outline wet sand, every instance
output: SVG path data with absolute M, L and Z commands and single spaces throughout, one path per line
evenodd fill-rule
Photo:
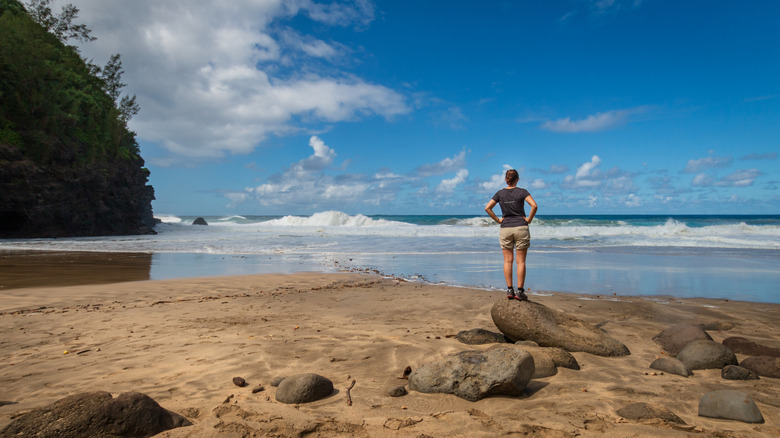
M 462 344 L 452 337 L 460 331 L 478 327 L 497 332 L 489 313 L 494 301 L 505 299 L 501 292 L 439 286 L 359 274 L 297 273 L 184 279 L 50 287 L 43 283 L 33 287 L 0 290 L 0 429 L 22 413 L 77 393 L 102 389 L 116 395 L 130 390 L 146 393 L 167 409 L 186 415 L 195 425 L 160 434 L 167 437 L 205 436 L 470 436 L 512 435 L 562 437 L 587 436 L 780 436 L 780 380 L 763 377 L 754 381 L 722 380 L 719 370 L 700 370 L 690 377 L 654 373 L 647 366 L 664 352 L 651 338 L 669 326 L 680 323 L 731 324 L 732 329 L 708 332 L 717 341 L 735 335 L 780 348 L 780 305 L 704 299 L 642 298 L 546 293 L 531 294 L 531 299 L 599 326 L 632 350 L 629 357 L 609 358 L 573 352 L 581 370 L 559 369 L 558 375 L 532 380 L 522 397 L 491 397 L 474 403 L 449 395 L 416 393 L 393 399 L 385 393 L 390 386 L 405 384 L 403 370 L 455 352 L 489 347 Z M 720 389 L 737 389 L 753 398 L 767 421 L 762 425 L 698 417 L 698 402 L 705 393 Z M 309 371 L 332 379 L 337 391 L 328 398 L 312 403 L 289 406 L 275 401 L 271 379 Z M 643 422 L 622 419 L 615 411 L 634 402 L 663 403 L 687 423 L 675 426 L 656 419 Z M 345 390 L 353 379 L 357 382 L 351 392 L 353 404 L 347 407 Z M 240 389 L 231 382 L 236 375 L 245 378 L 249 386 Z M 266 389 L 254 395 L 250 390 L 260 383 Z M 83 270 L 81 275 L 95 276 L 94 270 Z

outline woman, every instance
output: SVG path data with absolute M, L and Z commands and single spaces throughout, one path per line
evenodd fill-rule
M 490 217 L 500 225 L 500 242 L 503 253 L 504 261 L 503 269 L 507 287 L 507 299 L 517 299 L 523 301 L 528 299 L 524 289 L 526 270 L 525 263 L 528 249 L 530 245 L 530 235 L 528 226 L 532 221 L 537 211 L 537 203 L 526 189 L 516 187 L 519 177 L 517 170 L 511 169 L 505 173 L 506 188 L 499 190 L 486 205 L 485 210 Z M 518 288 L 516 293 L 513 287 L 513 266 L 515 249 L 517 254 L 517 272 Z M 502 213 L 502 218 L 498 218 L 492 209 L 499 203 Z M 526 216 L 525 208 L 526 201 L 531 207 L 530 215 Z

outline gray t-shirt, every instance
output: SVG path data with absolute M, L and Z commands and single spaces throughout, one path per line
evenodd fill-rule
M 491 198 L 499 204 L 502 212 L 503 220 L 500 227 L 514 227 L 528 225 L 525 219 L 525 213 L 524 209 L 526 197 L 531 195 L 525 188 L 514 187 L 516 188 L 505 188 L 500 190 Z

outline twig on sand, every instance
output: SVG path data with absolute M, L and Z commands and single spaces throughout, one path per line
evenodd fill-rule
M 348 406 L 352 406 L 352 400 L 350 392 L 353 387 L 355 386 L 357 380 L 353 379 L 349 387 L 346 389 L 347 403 Z

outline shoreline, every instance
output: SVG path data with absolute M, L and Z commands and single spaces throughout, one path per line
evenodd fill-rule
M 732 381 L 721 379 L 719 370 L 700 370 L 690 377 L 648 374 L 648 365 L 663 352 L 651 338 L 663 329 L 679 323 L 709 324 L 723 329 L 708 331 L 717 342 L 731 336 L 741 336 L 780 348 L 780 305 L 704 299 L 591 296 L 566 293 L 531 294 L 530 299 L 603 328 L 630 349 L 631 356 L 609 358 L 573 352 L 581 370 L 559 369 L 555 376 L 533 380 L 522 397 L 491 397 L 472 403 L 451 395 L 411 393 L 398 399 L 387 396 L 387 387 L 407 383 L 399 378 L 406 366 L 417 367 L 435 358 L 466 350 L 483 350 L 491 345 L 465 345 L 452 338 L 458 331 L 479 328 L 497 331 L 489 314 L 492 304 L 504 298 L 501 292 L 427 284 L 356 273 L 295 273 L 140 281 L 97 285 L 29 288 L 1 291 L 0 329 L 6 335 L 0 346 L 0 387 L 4 388 L 0 401 L 0 429 L 20 413 L 80 392 L 104 390 L 116 395 L 131 390 L 146 393 L 167 409 L 186 415 L 195 425 L 162 433 L 162 437 L 206 436 L 238 430 L 259 432 L 318 430 L 321 436 L 491 436 L 514 433 L 553 437 L 594 436 L 687 436 L 692 432 L 730 437 L 774 435 L 780 432 L 780 380 Z M 740 389 L 756 401 L 766 421 L 763 425 L 698 417 L 696 404 L 705 393 L 719 389 Z M 273 377 L 315 372 L 332 380 L 337 390 L 330 398 L 300 405 L 287 405 L 274 401 Z M 615 411 L 635 402 L 663 403 L 687 423 L 676 427 L 661 421 L 623 420 Z M 352 379 L 358 381 L 351 394 L 355 405 L 346 407 L 344 391 Z M 230 380 L 240 375 L 251 385 L 238 389 Z M 261 383 L 266 390 L 253 395 L 249 388 Z

